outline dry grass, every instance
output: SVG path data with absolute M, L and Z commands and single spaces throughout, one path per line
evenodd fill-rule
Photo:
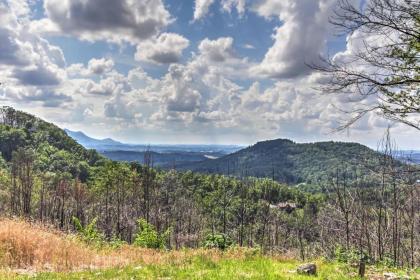
M 47 226 L 36 223 L 27 222 L 23 220 L 2 218 L 0 221 L 0 266 L 14 270 L 43 271 L 77 271 L 89 269 L 98 269 L 119 267 L 123 267 L 129 265 L 137 265 L 182 264 L 195 257 L 204 257 L 209 260 L 216 262 L 222 259 L 243 259 L 253 253 L 252 251 L 238 248 L 223 252 L 216 250 L 206 250 L 202 249 L 174 251 L 166 252 L 149 249 L 144 249 L 126 245 L 118 249 L 113 249 L 109 248 L 99 249 L 89 246 L 81 241 L 74 235 L 65 234 Z
M 87 245 L 71 234 L 65 234 L 47 226 L 16 219 L 0 218 L 0 279 L 28 279 L 25 277 L 36 277 L 36 279 L 97 279 L 98 272 L 102 279 L 132 279 L 134 274 L 144 279 L 156 279 L 169 276 L 173 279 L 196 279 L 202 274 L 205 279 L 233 279 L 249 277 L 260 279 L 278 279 L 284 276 L 290 279 L 307 279 L 307 277 L 297 275 L 294 271 L 299 263 L 291 255 L 285 254 L 267 257 L 255 256 L 258 252 L 252 249 L 234 248 L 224 252 L 213 250 L 197 249 L 173 251 L 160 251 L 135 247 L 127 245 L 118 249 L 106 248 L 98 249 Z M 325 263 L 318 261 L 320 273 L 316 279 L 353 279 L 356 274 L 355 268 L 335 263 Z M 383 269 L 377 270 L 372 266 L 367 272 L 372 279 L 382 279 Z M 412 271 L 413 279 L 419 279 L 417 273 Z M 46 271 L 63 273 L 39 274 Z M 66 272 L 77 272 L 75 274 Z M 94 269 L 95 271 L 85 271 Z
M 48 270 L 67 270 L 85 265 L 90 265 L 92 261 L 93 251 L 77 240 L 75 236 L 69 235 L 65 235 L 51 228 L 39 224 L 26 222 L 22 220 L 4 218 L 0 220 L 0 264 L 12 268 L 32 268 Z

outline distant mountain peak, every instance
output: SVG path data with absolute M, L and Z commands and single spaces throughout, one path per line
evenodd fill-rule
M 69 136 L 83 146 L 87 148 L 95 148 L 98 146 L 104 146 L 123 145 L 123 143 L 114 140 L 110 138 L 100 139 L 93 138 L 85 134 L 84 132 L 80 131 L 73 131 L 68 129 L 64 129 L 64 130 L 67 134 Z

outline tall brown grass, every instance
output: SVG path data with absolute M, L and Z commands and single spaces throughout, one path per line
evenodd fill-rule
M 127 245 L 117 249 L 107 248 L 98 249 L 90 246 L 81 241 L 75 235 L 63 233 L 48 226 L 40 224 L 17 219 L 0 218 L 0 267 L 11 269 L 25 269 L 33 271 L 76 271 L 90 269 L 96 269 L 131 265 L 164 264 L 181 264 L 195 257 L 201 256 L 216 262 L 221 259 L 231 258 L 238 259 L 245 258 L 253 252 L 238 248 L 223 252 L 215 250 L 194 249 L 196 250 L 162 251 L 149 249 L 145 249 Z

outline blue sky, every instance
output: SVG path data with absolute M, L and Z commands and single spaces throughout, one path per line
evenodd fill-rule
M 327 21 L 337 3 L 333 0 L 192 0 L 0 0 L 0 68 L 3 84 L 0 90 L 0 103 L 13 106 L 37 115 L 66 128 L 83 131 L 95 137 L 110 137 L 130 143 L 166 143 L 250 144 L 260 140 L 279 138 L 290 138 L 298 142 L 328 140 L 357 141 L 374 147 L 382 136 L 386 127 L 390 124 L 401 148 L 419 148 L 418 132 L 382 119 L 374 113 L 369 114 L 349 130 L 341 133 L 331 132 L 351 117 L 341 112 L 375 103 L 372 98 L 361 101 L 350 93 L 327 95 L 316 89 L 323 80 L 323 76 L 307 67 L 306 63 L 318 63 L 321 56 L 351 56 L 354 51 L 354 38 L 345 34 L 339 37 Z

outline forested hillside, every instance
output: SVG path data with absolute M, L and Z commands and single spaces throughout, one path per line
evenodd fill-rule
M 97 226 L 107 239 L 117 238 L 132 243 L 135 239 L 135 233 L 138 226 L 137 220 L 141 218 L 154 226 L 159 233 L 170 230 L 171 237 L 168 241 L 171 247 L 191 246 L 197 248 L 209 233 L 228 235 L 243 245 L 267 238 L 265 229 L 261 235 L 261 227 L 266 228 L 267 219 L 263 219 L 270 204 L 275 204 L 284 201 L 293 201 L 304 207 L 308 202 L 320 200 L 269 180 L 253 180 L 242 181 L 224 176 L 195 174 L 191 172 L 179 173 L 172 171 L 159 171 L 152 168 L 153 153 L 145 153 L 144 164 L 116 162 L 104 158 L 93 150 L 87 150 L 77 143 L 58 127 L 25 113 L 4 106 L 1 110 L 0 129 L 1 148 L 2 156 L 0 178 L 0 211 L 4 214 L 30 217 L 55 224 L 58 228 L 65 230 L 75 230 L 74 218 L 80 221 L 83 226 L 97 219 Z
M 390 146 L 386 143 L 383 161 L 369 172 L 369 177 L 359 175 L 365 173 L 363 163 L 346 168 L 345 162 L 360 161 L 376 153 L 358 144 L 325 143 L 301 145 L 285 140 L 263 142 L 237 153 L 245 163 L 257 162 L 264 156 L 276 160 L 294 176 L 297 171 L 291 163 L 298 164 L 310 176 L 310 172 L 331 172 L 326 182 L 330 187 L 327 193 L 311 194 L 266 178 L 257 179 L 248 175 L 270 176 L 270 172 L 253 174 L 245 169 L 237 169 L 229 164 L 227 175 L 207 174 L 159 170 L 153 168 L 153 153 L 144 153 L 144 164 L 111 161 L 98 155 L 96 151 L 84 149 L 57 127 L 30 115 L 8 108 L 1 108 L 0 139 L 2 155 L 0 165 L 0 215 L 5 216 L 17 216 L 50 224 L 63 231 L 77 232 L 83 241 L 96 246 L 119 246 L 126 243 L 141 247 L 160 249 L 172 249 L 205 247 L 223 250 L 233 246 L 257 248 L 264 253 L 286 252 L 302 258 L 324 256 L 351 261 L 362 257 L 372 262 L 384 262 L 413 267 L 419 264 L 419 199 L 418 173 L 415 166 L 401 164 L 393 159 Z M 261 163 L 267 170 L 271 163 L 266 161 Z M 284 181 L 296 182 L 300 180 L 288 179 Z
M 100 163 L 104 158 L 98 154 L 95 150 L 87 150 L 80 145 L 70 137 L 61 129 L 53 124 L 44 121 L 36 117 L 9 107 L 0 107 L 0 151 L 3 160 L 10 162 L 14 159 L 29 160 L 33 160 L 36 167 L 40 172 L 51 172 L 68 173 L 73 177 L 79 179 L 84 182 L 88 179 L 87 176 L 89 166 L 93 166 Z
M 299 144 L 286 139 L 278 139 L 276 140 L 264 141 L 229 155 L 220 158 L 182 166 L 181 168 L 200 172 L 228 174 L 238 176 L 251 176 L 265 178 L 271 178 L 277 181 L 290 184 L 304 183 L 315 184 L 324 183 L 339 169 L 352 171 L 356 170 L 363 171 L 364 175 L 368 173 L 367 166 L 373 166 L 379 162 L 381 155 L 367 147 L 357 143 L 332 142 L 323 142 Z

